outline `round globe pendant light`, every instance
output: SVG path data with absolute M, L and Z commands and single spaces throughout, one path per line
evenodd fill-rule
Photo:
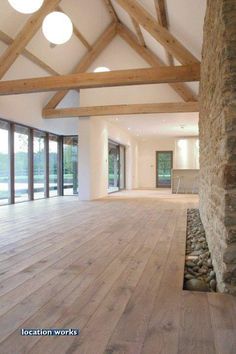
M 17 11 L 24 14 L 30 14 L 35 12 L 39 10 L 42 5 L 44 1 L 45 0 L 8 0 L 9 4 Z
M 58 45 L 58 44 L 62 44 L 66 42 L 71 38 L 73 31 L 73 25 L 69 17 L 65 14 L 64 13 L 55 11 L 56 12 L 52 12 L 46 16 L 43 22 L 42 29 L 44 35 L 49 42 Z

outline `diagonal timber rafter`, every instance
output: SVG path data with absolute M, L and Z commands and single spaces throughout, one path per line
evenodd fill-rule
M 167 29 L 160 25 L 152 15 L 139 3 L 135 0 L 116 0 L 117 3 L 146 30 L 160 43 L 165 47 L 167 51 L 175 57 L 180 63 L 185 64 L 189 64 L 199 62 L 197 58 L 174 37 Z
M 116 35 L 116 24 L 112 23 L 107 28 L 97 40 L 92 47 L 92 49 L 84 55 L 84 56 L 73 71 L 73 73 L 81 73 L 86 71 L 94 61 L 101 53 L 103 51 Z M 61 101 L 66 95 L 68 92 L 68 90 L 64 90 L 66 91 L 57 92 L 49 101 L 45 107 L 46 108 L 55 108 Z
M 46 15 L 57 7 L 61 0 L 46 0 L 41 8 L 34 14 L 29 18 L 24 26 L 18 34 L 12 43 L 5 51 L 0 58 L 0 79 L 2 78 L 17 58 L 19 56 L 36 33 L 40 27 Z
M 135 36 L 126 26 L 122 24 L 118 24 L 117 27 L 118 34 L 130 45 L 132 49 L 136 51 L 147 63 L 153 67 L 165 66 L 165 63 L 158 57 L 149 49 L 140 45 Z M 175 91 L 184 101 L 189 102 L 197 101 L 197 99 L 190 89 L 183 83 L 169 83 L 169 84 Z

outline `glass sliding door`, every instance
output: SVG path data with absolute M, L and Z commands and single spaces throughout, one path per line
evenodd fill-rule
M 118 191 L 121 189 L 125 189 L 125 146 L 116 143 L 112 141 L 109 141 L 108 146 L 108 193 L 110 193 Z
M 171 174 L 173 163 L 173 152 L 171 151 L 157 151 L 156 154 L 156 187 L 159 188 L 171 188 Z
M 45 193 L 46 173 L 46 165 L 45 144 L 45 139 L 46 135 L 44 132 L 34 131 L 33 140 L 33 178 L 34 184 L 33 188 L 34 194 L 34 199 L 40 199 L 45 197 Z
M 119 145 L 117 145 L 111 142 L 109 142 L 109 189 L 109 193 L 114 192 L 119 190 Z
M 63 194 L 66 195 L 77 195 L 78 193 L 78 137 L 70 136 L 66 136 L 68 137 L 63 137 Z
M 0 205 L 8 204 L 9 203 L 10 195 L 10 175 L 9 170 L 10 172 L 9 166 L 10 168 L 9 147 L 9 123 L 2 121 L 0 121 Z
M 58 159 L 59 147 L 59 141 L 58 136 L 55 136 L 50 134 L 49 137 L 49 196 L 57 196 L 59 191 L 58 179 L 59 169 Z
M 15 125 L 14 136 L 14 161 L 15 183 L 15 203 L 24 201 L 29 200 L 29 193 L 28 195 L 29 189 L 29 129 L 25 127 L 21 126 Z

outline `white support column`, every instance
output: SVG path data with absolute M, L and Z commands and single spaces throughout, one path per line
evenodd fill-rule
M 80 200 L 91 200 L 103 197 L 107 195 L 108 181 L 108 133 L 106 123 L 104 120 L 94 117 L 84 117 L 79 119 L 79 196 Z
M 127 146 L 126 147 L 126 188 L 127 190 L 131 190 L 137 188 L 138 188 L 138 147 L 137 143 L 133 143 Z

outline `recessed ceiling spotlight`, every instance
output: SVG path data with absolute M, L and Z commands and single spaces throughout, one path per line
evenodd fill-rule
M 24 14 L 31 14 L 39 10 L 41 7 L 44 1 L 44 0 L 22 0 L 8 0 L 9 4 L 17 11 Z
M 162 122 L 166 122 L 165 118 L 164 120 L 163 118 Z
M 131 130 L 130 126 L 129 128 L 128 126 L 128 130 Z
M 100 66 L 102 67 L 98 67 L 93 71 L 96 72 L 109 72 L 110 70 L 110 69 L 104 66 Z
M 114 119 L 117 121 L 120 119 L 117 117 Z

